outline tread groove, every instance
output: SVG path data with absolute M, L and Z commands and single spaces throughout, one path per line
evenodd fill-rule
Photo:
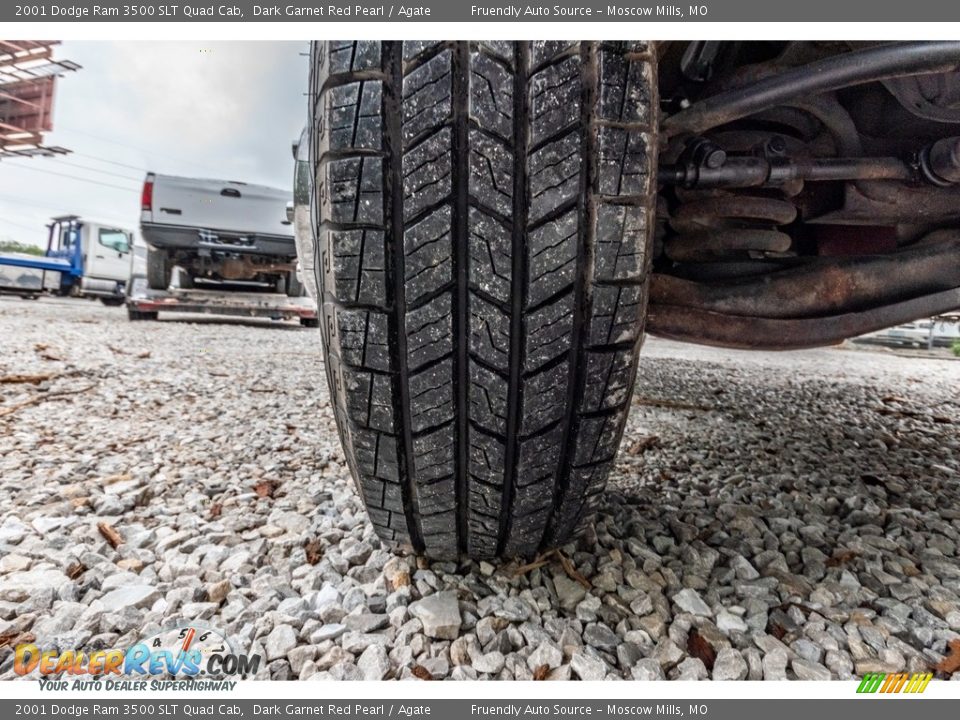
M 411 543 L 416 551 L 422 552 L 425 546 L 417 512 L 418 505 L 413 445 L 411 411 L 408 380 L 409 376 L 406 323 L 405 260 L 401 241 L 388 248 L 393 255 L 392 280 L 394 304 L 393 324 L 397 349 L 398 377 L 394 385 L 394 401 L 402 418 L 401 442 L 397 448 L 401 474 L 401 491 L 405 518 Z M 383 112 L 387 133 L 385 139 L 391 160 L 387 190 L 384 194 L 385 218 L 390 224 L 392 237 L 402 239 L 404 235 L 403 197 L 404 193 L 402 157 L 403 153 L 401 104 L 402 90 L 402 46 L 398 43 L 383 42 L 381 52 L 389 82 L 382 94 Z

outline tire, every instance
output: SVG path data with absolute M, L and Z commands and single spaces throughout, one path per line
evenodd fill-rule
M 347 462 L 379 536 L 388 544 L 437 558 L 527 556 L 565 542 L 588 520 L 615 457 L 629 407 L 645 314 L 655 187 L 655 60 L 646 43 L 513 43 L 315 42 L 311 52 L 312 158 L 314 169 L 315 274 L 321 290 L 322 332 L 331 399 Z
M 124 304 L 125 301 L 123 297 L 100 297 L 99 299 L 103 305 L 110 307 L 118 307 Z
M 295 270 L 287 273 L 285 291 L 288 297 L 301 297 L 305 295 L 303 285 L 297 276 L 297 271 Z
M 300 318 L 300 322 L 301 326 L 308 328 L 319 328 L 319 318 L 315 317 L 313 318 Z
M 172 278 L 173 266 L 169 256 L 165 251 L 153 248 L 148 246 L 147 253 L 147 261 L 146 272 L 148 285 L 151 289 L 158 290 L 167 290 L 170 284 Z

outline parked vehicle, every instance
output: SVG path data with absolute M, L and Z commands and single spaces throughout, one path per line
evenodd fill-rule
M 280 292 L 296 297 L 303 293 L 296 276 L 296 252 L 291 221 L 287 218 L 286 207 L 289 193 L 274 188 L 233 181 L 202 179 L 148 173 L 142 191 L 141 233 L 148 247 L 147 278 L 150 289 L 166 290 L 171 283 L 174 267 L 180 267 L 185 273 L 180 282 L 181 289 L 190 286 L 196 281 L 207 283 L 241 283 L 246 291 L 263 290 Z
M 914 321 L 861 336 L 858 341 L 923 348 L 942 347 L 950 347 L 960 340 L 960 321 L 955 317 L 939 317 Z
M 141 230 L 145 242 L 143 259 L 131 258 L 127 307 L 130 320 L 156 320 L 160 312 L 200 313 L 233 316 L 299 320 L 306 327 L 318 326 L 317 303 L 305 294 L 299 272 L 293 235 L 287 208 L 289 194 L 273 188 L 230 181 L 201 180 L 148 173 L 143 190 Z
M 42 293 L 97 298 L 107 305 L 119 305 L 123 302 L 128 275 L 129 259 L 134 233 L 111 223 L 88 220 L 75 215 L 56 216 L 48 226 L 48 240 L 45 254 L 41 256 L 22 254 L 0 254 L 0 291 L 35 297 Z
M 326 372 L 345 453 L 376 530 L 385 541 L 437 557 L 530 555 L 566 542 L 587 520 L 613 463 L 628 412 L 644 330 L 668 338 L 736 348 L 793 349 L 820 345 L 960 307 L 960 42 L 788 42 L 369 42 L 331 41 L 312 45 L 310 86 L 312 199 Z

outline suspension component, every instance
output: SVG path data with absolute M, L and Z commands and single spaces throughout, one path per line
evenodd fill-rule
M 786 200 L 769 197 L 746 195 L 717 191 L 709 194 L 700 194 L 684 199 L 671 217 L 669 224 L 676 233 L 664 240 L 664 254 L 674 262 L 704 262 L 724 259 L 776 257 L 788 252 L 792 243 L 791 237 L 776 227 L 791 224 L 796 219 L 797 211 L 793 203 Z

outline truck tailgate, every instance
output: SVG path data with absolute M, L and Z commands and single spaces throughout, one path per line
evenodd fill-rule
M 292 227 L 286 217 L 286 206 L 290 193 L 270 187 L 233 181 L 191 178 L 158 174 L 151 174 L 147 180 L 153 182 L 151 207 L 143 209 L 142 222 L 182 226 L 247 234 L 292 235 Z

